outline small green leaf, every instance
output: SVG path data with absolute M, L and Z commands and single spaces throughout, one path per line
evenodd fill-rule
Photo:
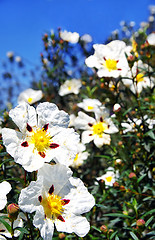
M 153 220 L 154 216 L 151 216 L 147 221 L 145 224 L 146 227 L 149 225 L 152 220 Z
M 90 227 L 101 233 L 102 231 L 98 228 L 94 226 L 92 226 Z
M 110 213 L 108 214 L 104 214 L 103 216 L 115 217 L 119 217 L 128 218 L 132 219 L 132 217 L 130 217 L 130 216 L 119 213 Z
M 8 222 L 7 222 L 3 219 L 6 219 L 4 218 L 9 219 L 8 217 L 4 216 L 0 216 L 0 221 L 6 228 L 10 233 L 11 231 L 11 227 Z
M 139 238 L 137 238 L 137 236 L 132 232 L 130 232 L 130 234 L 134 240 L 139 240 Z
M 115 240 L 119 240 L 119 238 L 116 234 L 115 239 Z
M 112 240 L 112 238 L 116 235 L 118 231 L 116 231 L 110 236 L 110 240 Z M 115 237 L 115 239 L 116 239 L 116 238 Z
M 148 174 L 143 174 L 142 176 L 138 178 L 137 183 L 138 183 Z

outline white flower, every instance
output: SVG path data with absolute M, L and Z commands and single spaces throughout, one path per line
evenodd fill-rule
M 0 231 L 0 236 L 0 240 L 4 240 L 6 239 L 5 237 L 13 239 L 12 238 L 10 231 L 9 233 L 8 231 L 4 225 L 4 223 L 3 225 L 0 221 L 0 230 L 2 229 L 4 231 Z M 21 228 L 19 227 L 23 227 L 23 221 L 19 214 L 18 218 L 13 222 L 13 227 L 14 229 L 18 227 Z M 0 216 L 2 216 L 7 217 L 3 219 L 6 221 L 9 225 L 10 223 L 9 219 L 7 219 L 8 215 L 9 214 L 0 214 Z M 19 230 L 15 230 L 14 233 L 14 237 L 18 237 L 19 236 L 21 232 Z
M 149 65 L 145 64 L 140 60 L 136 62 L 135 62 L 131 70 L 131 71 L 128 72 L 127 77 L 131 79 L 122 79 L 123 82 L 125 86 L 129 87 L 133 93 L 140 93 L 143 89 L 149 87 L 149 88 L 153 88 L 155 80 L 153 77 L 150 77 L 146 74 L 148 70 L 151 71 L 153 71 L 151 67 Z M 133 81 L 132 79 L 133 78 Z
M 62 96 L 72 93 L 76 94 L 80 93 L 79 92 L 80 87 L 81 89 L 82 83 L 80 79 L 70 79 L 72 80 L 67 80 L 64 82 L 65 83 L 61 85 L 59 91 L 59 95 Z
M 20 63 L 22 60 L 20 56 L 16 56 L 15 59 L 16 62 Z
M 75 126 L 74 125 L 74 123 L 76 118 L 75 114 L 72 114 L 68 117 L 70 117 L 69 127 Z
M 79 34 L 76 32 L 71 33 L 73 32 L 69 32 L 65 30 L 64 31 L 60 31 L 60 37 L 65 41 L 67 41 L 74 44 L 78 42 L 79 40 Z
M 142 119 L 133 118 L 132 121 L 129 117 L 127 120 L 127 122 L 121 123 L 121 126 L 126 129 L 123 130 L 123 132 L 124 134 L 128 132 L 136 132 L 138 129 L 137 128 L 139 125 L 142 129 L 143 127 L 143 123 Z M 146 114 L 143 118 L 143 121 L 144 119 L 146 126 L 147 124 L 148 129 L 152 129 L 153 128 L 155 124 L 155 120 L 153 119 L 149 119 L 147 115 Z
M 27 89 L 20 93 L 19 97 L 18 98 L 18 104 L 23 103 L 21 102 L 26 102 L 30 104 L 30 105 L 40 100 L 43 96 L 43 92 L 40 90 L 34 90 L 30 88 L 28 89 Z
M 85 35 L 81 36 L 81 40 L 85 42 L 85 43 L 89 43 L 92 42 L 92 37 L 88 34 L 83 34 Z
M 79 143 L 77 147 L 78 149 L 78 153 L 77 153 L 75 158 L 72 164 L 71 165 L 72 167 L 77 168 L 83 164 L 83 161 L 87 159 L 89 155 L 90 154 L 86 151 L 84 150 L 86 150 L 86 146 L 82 143 Z
M 54 230 L 54 224 L 58 232 L 59 231 L 61 232 L 76 233 L 79 237 L 83 237 L 89 232 L 90 226 L 86 218 L 80 215 L 87 212 L 93 207 L 95 203 L 94 198 L 88 191 L 81 180 L 77 178 L 72 178 L 72 172 L 69 168 L 65 166 L 60 164 L 52 165 L 45 163 L 43 167 L 38 170 L 37 181 L 32 181 L 28 187 L 24 189 L 22 189 L 19 198 L 19 205 L 22 210 L 29 213 L 36 212 L 34 218 L 33 223 L 35 227 L 39 228 L 41 235 L 44 240 L 52 239 L 53 234 Z
M 113 167 L 109 167 L 107 170 L 106 174 L 105 174 L 100 177 L 96 178 L 99 182 L 99 180 L 104 180 L 106 188 L 110 186 L 113 186 L 113 184 L 116 180 L 116 179 L 120 178 L 119 177 L 118 169 L 115 174 L 114 169 Z
M 10 51 L 9 50 L 6 54 L 8 58 L 13 58 L 14 56 L 14 52 Z
M 98 69 L 97 73 L 99 77 L 112 77 L 116 78 L 119 76 L 124 76 L 128 70 L 129 67 L 128 64 L 125 54 L 126 45 L 125 42 L 119 40 L 115 40 L 106 45 L 101 44 L 97 44 L 93 45 L 95 51 L 94 55 L 89 56 L 85 61 L 86 65 L 91 68 L 95 67 L 96 68 Z
M 83 99 L 83 102 L 77 104 L 77 106 L 84 109 L 85 111 L 90 112 L 94 112 L 102 105 L 100 101 L 96 99 L 92 99 L 88 98 L 87 99 Z
M 24 169 L 31 172 L 36 170 L 43 166 L 44 162 L 50 162 L 53 158 L 56 162 L 60 162 L 67 165 L 71 164 L 75 157 L 77 152 L 77 144 L 79 141 L 79 136 L 72 128 L 67 128 L 69 123 L 69 115 L 63 111 L 60 111 L 55 104 L 46 102 L 39 104 L 36 109 L 33 107 L 26 103 L 21 104 L 16 107 L 9 112 L 9 115 L 18 127 L 20 131 L 16 131 L 12 129 L 4 128 L 2 130 L 2 135 L 3 141 L 8 153 L 13 157 L 16 162 L 22 165 Z
M 119 112 L 121 109 L 121 105 L 117 103 L 115 104 L 114 104 L 113 108 L 113 112 Z
M 152 33 L 147 36 L 147 40 L 149 44 L 155 46 L 155 33 Z
M 4 180 L 1 184 L 0 182 L 0 210 L 1 210 L 5 207 L 7 203 L 7 199 L 6 195 L 11 191 L 11 186 L 9 182 L 5 181 Z
M 79 129 L 83 129 L 86 130 L 82 132 L 82 143 L 84 143 L 85 144 L 91 142 L 89 141 L 94 141 L 94 143 L 98 148 L 102 147 L 103 144 L 107 144 L 109 145 L 111 141 L 111 138 L 109 134 L 118 132 L 118 130 L 113 123 L 110 117 L 108 117 L 108 114 L 106 109 L 105 108 L 101 108 L 100 111 L 95 112 L 95 119 L 82 112 L 80 112 L 79 111 L 78 116 L 75 121 L 75 127 Z

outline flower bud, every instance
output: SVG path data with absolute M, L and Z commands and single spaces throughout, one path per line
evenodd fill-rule
M 139 226 L 143 226 L 145 223 L 146 222 L 142 219 L 138 219 L 136 222 L 136 225 Z
M 12 220 L 13 220 L 13 221 L 17 219 L 19 211 L 19 206 L 16 204 L 14 203 L 12 203 L 8 205 L 7 209 L 8 213 L 8 217 Z
M 120 112 L 121 108 L 121 105 L 117 103 L 115 104 L 114 104 L 113 108 L 113 112 Z
M 63 233 L 60 233 L 59 235 L 59 239 L 63 239 L 67 236 Z
M 108 229 L 106 225 L 102 225 L 100 228 L 101 231 L 105 233 L 106 233 Z
M 129 178 L 136 178 L 136 174 L 133 172 L 132 171 L 129 175 Z

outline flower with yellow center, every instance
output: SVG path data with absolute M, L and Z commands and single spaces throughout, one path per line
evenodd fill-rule
M 142 73 L 138 73 L 136 76 L 136 82 L 138 83 L 144 81 L 144 74 Z
M 100 101 L 98 99 L 84 98 L 86 99 L 82 99 L 84 100 L 76 105 L 81 108 L 82 108 L 86 111 L 89 112 L 93 112 L 97 111 L 100 106 L 102 105 Z
M 105 59 L 105 63 L 104 61 L 103 66 L 105 66 L 109 72 L 113 71 L 114 70 L 118 70 L 117 65 L 118 61 L 117 61 L 113 59 Z
M 75 233 L 80 237 L 84 237 L 88 232 L 90 228 L 89 223 L 86 218 L 80 215 L 89 211 L 93 207 L 95 203 L 94 198 L 88 191 L 81 180 L 77 178 L 72 178 L 72 171 L 67 167 L 61 164 L 52 165 L 45 163 L 42 168 L 38 169 L 37 180 L 30 183 L 29 186 L 22 190 L 20 195 L 18 205 L 22 211 L 30 213 L 35 212 L 33 221 L 33 225 L 40 230 L 41 237 L 44 239 L 52 239 L 53 234 L 55 225 L 57 231 L 64 232 Z
M 45 102 L 38 105 L 36 109 L 28 104 L 27 103 L 23 103 L 19 105 L 15 108 L 10 111 L 9 114 L 13 121 L 15 122 L 19 129 L 19 132 L 12 129 L 4 128 L 2 130 L 2 135 L 4 144 L 8 152 L 14 159 L 18 163 L 22 165 L 24 169 L 30 172 L 38 170 L 39 168 L 43 166 L 44 162 L 50 162 L 52 159 L 56 162 L 60 162 L 65 165 L 68 165 L 72 163 L 77 153 L 77 145 L 79 141 L 79 135 L 72 128 L 68 128 L 69 122 L 69 115 L 63 111 L 59 111 L 59 110 L 55 104 Z
M 59 93 L 60 96 L 65 96 L 65 95 L 73 93 L 74 94 L 78 94 L 80 90 L 80 89 L 82 86 L 82 81 L 79 79 L 70 79 L 72 80 L 67 80 L 60 86 Z
M 117 169 L 116 174 L 113 167 L 109 167 L 107 170 L 106 174 L 102 175 L 102 176 L 97 178 L 98 181 L 102 180 L 103 181 L 104 181 L 106 188 L 114 185 L 112 184 L 119 178 L 119 174 Z
M 19 104 L 23 102 L 26 102 L 31 105 L 32 104 L 40 100 L 43 96 L 43 94 L 41 90 L 34 90 L 30 88 L 28 89 L 27 89 L 20 93 L 20 94 L 18 98 L 18 102 Z
M 99 135 L 97 136 L 102 137 L 102 135 L 104 132 L 104 131 L 108 129 L 108 125 L 104 122 L 99 122 L 97 123 L 92 126 L 93 130 L 93 135 Z
M 112 41 L 106 45 L 100 44 L 95 44 L 93 45 L 94 51 L 95 49 L 94 55 L 89 56 L 85 61 L 85 62 L 88 67 L 97 69 L 97 73 L 98 77 L 111 77 L 116 78 L 120 76 L 126 76 L 126 72 L 127 72 L 129 68 L 125 53 L 126 49 L 126 45 L 125 42 L 119 40 L 116 40 Z

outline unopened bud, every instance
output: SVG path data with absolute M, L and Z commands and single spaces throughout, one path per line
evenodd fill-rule
M 105 233 L 106 233 L 108 229 L 106 225 L 102 225 L 100 228 L 101 231 Z
M 59 239 L 63 239 L 67 236 L 63 233 L 60 233 L 59 235 Z
M 120 104 L 116 103 L 117 104 L 114 104 L 113 108 L 113 112 L 120 112 L 121 108 Z
M 145 223 L 146 222 L 142 219 L 138 219 L 136 223 L 137 226 L 143 226 Z
M 133 172 L 132 171 L 129 175 L 129 178 L 136 178 L 136 174 Z
M 119 188 L 119 183 L 118 182 L 114 182 L 113 185 L 113 187 L 117 188 L 118 186 Z
M 19 206 L 17 204 L 13 203 L 12 203 L 7 206 L 8 216 L 12 221 L 13 219 L 13 221 L 17 219 L 19 211 Z

